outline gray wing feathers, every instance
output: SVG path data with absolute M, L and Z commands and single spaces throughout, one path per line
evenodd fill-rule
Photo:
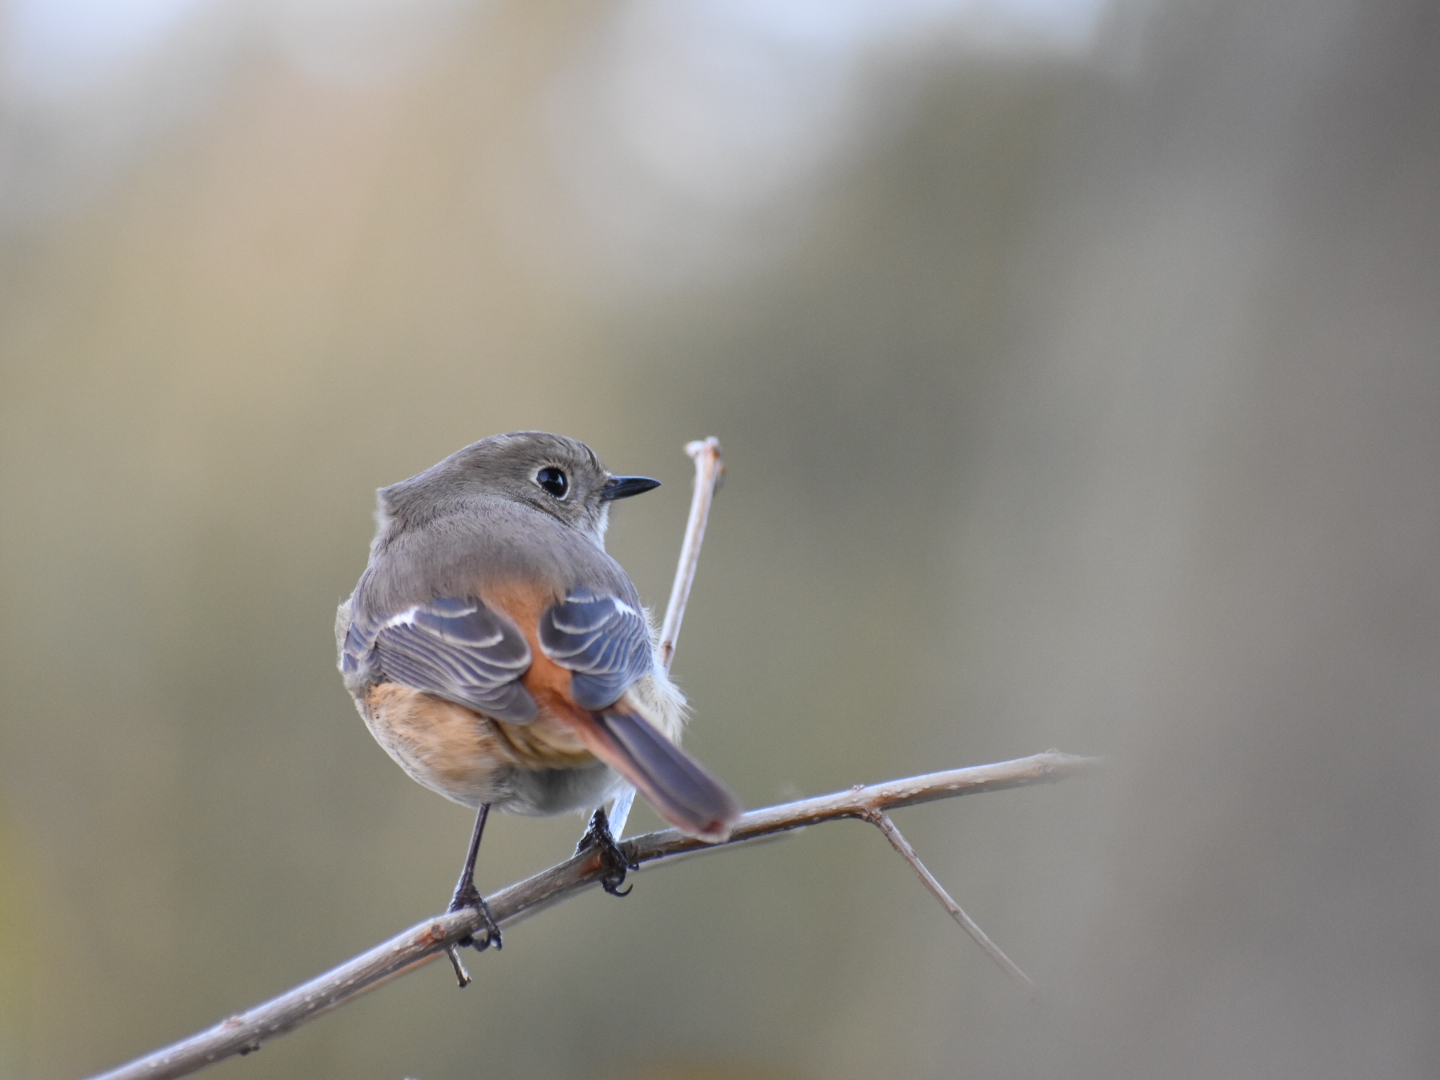
M 538 640 L 546 655 L 572 672 L 572 697 L 584 708 L 595 712 L 611 706 L 635 681 L 652 672 L 653 656 L 649 627 L 644 615 L 634 606 L 613 594 L 598 594 L 584 587 L 571 593 L 565 601 L 549 608 L 539 619 Z
M 525 723 L 535 719 L 536 703 L 518 681 L 531 664 L 531 652 L 524 638 L 510 622 L 490 611 L 476 599 L 439 598 L 380 620 L 352 622 L 345 638 L 342 667 L 347 673 L 367 669 L 372 677 L 395 680 L 507 722 Z

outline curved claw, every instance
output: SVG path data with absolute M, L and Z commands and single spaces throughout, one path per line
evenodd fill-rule
M 493 945 L 498 952 L 503 946 L 502 935 L 498 924 L 485 901 L 471 881 L 457 890 L 448 908 L 450 912 L 471 908 L 477 910 L 484 919 L 486 935 L 482 940 L 477 940 L 472 934 L 456 941 L 458 947 L 472 947 L 481 952 Z
M 631 861 L 612 835 L 605 809 L 601 807 L 596 809 L 585 832 L 577 845 L 576 854 L 580 854 L 592 848 L 596 848 L 605 871 L 600 880 L 603 890 L 610 895 L 620 897 L 628 896 L 634 887 L 621 890 L 630 869 L 638 869 L 639 864 Z

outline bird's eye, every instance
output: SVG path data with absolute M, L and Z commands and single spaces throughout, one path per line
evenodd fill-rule
M 535 479 L 537 484 L 557 499 L 564 498 L 568 489 L 568 481 L 566 475 L 561 469 L 553 467 L 544 467 L 537 472 Z

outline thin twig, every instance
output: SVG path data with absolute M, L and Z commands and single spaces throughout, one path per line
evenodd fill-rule
M 1038 992 L 1034 983 L 984 932 L 949 895 L 920 859 L 918 855 L 887 814 L 879 812 L 870 819 L 883 833 L 895 849 L 912 867 L 925 885 L 957 922 L 985 952 L 1034 999 Z
M 451 944 L 446 947 L 445 952 L 451 963 L 459 987 L 463 989 L 473 981 L 462 961 L 459 954 L 459 946 Z
M 391 980 L 445 955 L 448 946 L 483 929 L 483 916 L 473 908 L 435 916 L 317 978 L 210 1029 L 105 1074 L 96 1080 L 167 1080 L 188 1075 L 226 1057 L 243 1054 Z M 845 818 L 873 821 L 887 810 L 952 797 L 1056 781 L 1094 768 L 1100 760 L 1050 751 L 1027 758 L 924 775 L 871 785 L 748 812 L 739 819 L 730 841 L 712 846 L 671 829 L 645 834 L 620 844 L 633 864 L 655 863 L 686 853 L 714 852 L 747 840 Z M 525 919 L 598 883 L 608 870 L 597 849 L 591 849 L 487 898 L 493 917 L 503 926 Z
M 710 506 L 724 470 L 718 439 L 710 437 L 690 443 L 684 448 L 696 465 L 692 502 L 679 560 L 661 634 L 659 653 L 662 664 L 668 670 L 672 661 L 684 612 L 695 574 Z M 1023 986 L 1032 999 L 1038 991 L 1035 985 L 960 907 L 929 871 L 889 817 L 883 813 L 873 819 L 892 845 L 911 865 L 923 882 L 958 923 L 1004 971 Z M 623 814 L 614 835 L 619 835 L 624 823 Z M 452 956 L 459 977 L 458 959 Z
M 714 436 L 686 444 L 685 451 L 695 461 L 696 471 L 691 507 L 673 585 L 660 635 L 659 654 L 663 666 L 668 671 L 673 657 L 684 612 L 695 574 L 711 503 L 724 469 L 719 441 Z
M 692 500 L 677 567 L 657 649 L 662 666 L 668 672 L 672 663 L 681 623 L 695 575 L 711 503 L 724 471 L 719 440 L 713 437 L 689 442 L 684 449 L 695 463 L 696 471 Z M 617 840 L 622 836 L 636 793 L 634 786 L 625 782 L 609 804 L 608 815 L 612 834 Z

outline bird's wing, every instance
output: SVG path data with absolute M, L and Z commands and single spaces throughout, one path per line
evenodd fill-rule
M 364 670 L 372 677 L 400 683 L 462 705 L 499 720 L 519 724 L 533 720 L 537 712 L 536 703 L 519 681 L 532 662 L 531 650 L 524 637 L 508 619 L 489 610 L 477 599 L 440 598 L 382 617 L 354 618 L 346 634 L 341 665 L 346 674 Z
M 573 673 L 571 693 L 577 704 L 589 711 L 608 709 L 637 680 L 653 671 L 654 660 L 649 628 L 645 615 L 625 599 L 610 593 L 600 593 L 582 587 L 542 613 L 537 627 L 540 647 L 551 660 Z
M 728 837 L 742 810 L 732 794 L 621 697 L 635 681 L 653 672 L 655 661 L 647 618 L 630 602 L 616 595 L 583 588 L 570 593 L 564 601 L 547 609 L 538 620 L 538 639 L 541 650 L 558 665 L 571 671 L 571 697 L 592 715 L 576 728 L 589 750 L 627 777 L 668 820 L 688 833 L 715 843 Z

